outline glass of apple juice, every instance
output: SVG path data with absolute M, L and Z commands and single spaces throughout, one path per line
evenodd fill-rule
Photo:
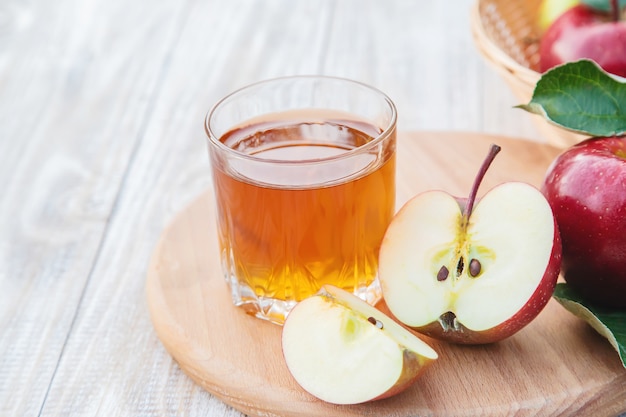
M 249 314 L 281 324 L 297 302 L 316 293 L 325 284 L 331 284 L 349 291 L 374 305 L 382 294 L 377 278 L 379 248 L 385 231 L 395 211 L 396 131 L 397 114 L 393 102 L 381 91 L 356 81 L 324 76 L 292 76 L 263 81 L 238 90 L 219 101 L 208 113 L 205 122 L 217 212 L 217 226 L 222 267 L 234 304 L 243 308 Z

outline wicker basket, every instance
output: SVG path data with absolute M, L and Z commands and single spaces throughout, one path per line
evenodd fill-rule
M 537 22 L 537 14 L 541 0 L 477 0 L 471 14 L 471 21 L 473 38 L 480 52 L 485 58 L 503 77 L 521 103 L 528 103 L 531 99 L 534 88 L 541 75 L 537 70 L 539 57 L 538 48 L 541 33 L 535 22 Z M 537 125 L 538 130 L 546 137 L 547 141 L 553 145 L 563 148 L 570 146 L 585 138 L 585 136 L 571 132 L 556 126 L 538 116 L 533 118 Z

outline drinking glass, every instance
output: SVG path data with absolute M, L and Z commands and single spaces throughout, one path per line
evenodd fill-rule
M 205 123 L 217 214 L 217 226 L 222 269 L 234 303 L 250 314 L 281 324 L 297 302 L 316 293 L 325 284 L 331 284 L 353 293 L 372 304 L 380 300 L 381 292 L 377 277 L 378 253 L 384 233 L 395 211 L 396 141 L 396 109 L 390 98 L 377 89 L 356 81 L 326 76 L 291 76 L 259 82 L 236 91 L 219 101 L 208 113 Z

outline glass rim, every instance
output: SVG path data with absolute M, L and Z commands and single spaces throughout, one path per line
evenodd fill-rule
M 204 127 L 210 143 L 215 146 L 220 150 L 240 159 L 263 163 L 286 165 L 293 164 L 309 164 L 346 159 L 358 154 L 367 152 L 391 135 L 396 126 L 397 120 L 397 110 L 395 104 L 388 95 L 381 90 L 366 83 L 343 77 L 323 75 L 292 75 L 266 79 L 245 85 L 231 92 L 216 102 L 207 113 L 205 118 Z M 342 82 L 355 85 L 366 89 L 378 95 L 388 106 L 391 111 L 390 119 L 385 128 L 370 141 L 362 145 L 333 156 L 311 159 L 296 159 L 290 160 L 266 158 L 244 153 L 230 147 L 221 142 L 218 137 L 211 128 L 211 119 L 216 110 L 225 102 L 241 92 L 257 86 L 290 79 L 312 80 L 316 79 Z

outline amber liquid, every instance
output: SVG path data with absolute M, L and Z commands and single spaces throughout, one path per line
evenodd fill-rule
M 213 160 L 214 182 L 217 197 L 219 234 L 224 266 L 241 286 L 250 290 L 253 298 L 299 301 L 317 292 L 323 284 L 332 284 L 356 293 L 370 285 L 376 278 L 378 253 L 382 238 L 394 212 L 395 204 L 395 137 L 366 155 L 321 167 L 311 161 L 288 167 L 270 166 L 247 166 L 245 162 L 226 163 Z M 223 144 L 259 158 L 277 160 L 311 160 L 342 154 L 372 140 L 381 131 L 373 126 L 348 120 L 326 121 L 318 123 L 268 121 L 230 131 L 221 138 Z

